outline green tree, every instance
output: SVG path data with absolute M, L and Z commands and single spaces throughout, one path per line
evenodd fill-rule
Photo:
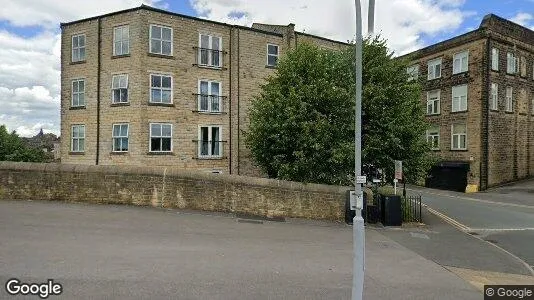
M 41 149 L 34 148 L 27 146 L 21 138 L 17 135 L 15 131 L 9 134 L 5 125 L 0 125 L 0 161 L 11 161 L 34 162 L 42 162 L 46 159 L 45 154 Z
M 297 48 L 280 59 L 276 73 L 268 79 L 262 87 L 260 95 L 253 100 L 250 112 L 250 126 L 246 134 L 246 142 L 255 161 L 269 177 L 295 181 L 332 184 L 350 184 L 354 176 L 354 109 L 355 89 L 354 46 L 341 51 L 322 49 L 310 44 L 300 44 Z M 393 58 L 383 38 L 365 39 L 363 55 L 363 94 L 362 161 L 368 166 L 384 169 L 391 179 L 394 170 L 393 160 L 404 160 L 406 179 L 415 181 L 425 174 L 432 161 L 424 137 L 427 126 L 420 101 L 420 84 L 416 81 L 409 81 L 406 71 L 407 61 Z

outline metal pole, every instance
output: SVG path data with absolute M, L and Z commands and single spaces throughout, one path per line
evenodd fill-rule
M 361 124 L 362 96 L 362 32 L 361 26 L 362 22 L 361 13 L 361 5 L 359 0 L 355 0 L 356 14 L 356 30 L 355 53 L 356 84 L 355 107 L 355 195 L 356 199 L 363 198 L 362 186 L 357 181 L 357 177 L 361 175 Z M 352 300 L 363 300 L 364 267 L 365 253 L 365 241 L 364 222 L 361 213 L 362 206 L 358 205 L 359 200 L 356 200 L 356 212 L 353 221 L 353 245 L 354 249 L 353 264 L 353 277 Z
M 362 217 L 363 199 L 363 195 L 361 183 L 358 183 L 357 177 L 361 175 L 361 140 L 362 108 L 362 70 L 363 66 L 362 59 L 363 42 L 361 24 L 362 26 L 361 5 L 360 0 L 355 0 L 356 16 L 355 66 L 356 76 L 355 113 L 355 186 L 356 212 L 353 221 L 353 245 L 354 249 L 353 264 L 353 277 L 352 300 L 363 300 L 363 292 L 365 261 L 365 240 L 364 221 Z M 374 30 L 374 0 L 370 0 L 368 16 L 368 30 L 371 35 Z
M 375 4 L 375 0 L 369 0 L 368 20 L 368 31 L 369 35 L 373 35 L 374 33 L 374 16 Z

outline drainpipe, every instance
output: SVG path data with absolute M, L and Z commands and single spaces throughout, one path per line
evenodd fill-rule
M 100 97 L 101 75 L 100 77 L 101 69 L 101 36 L 102 32 L 101 25 L 101 18 L 98 18 L 98 35 L 97 58 L 97 95 L 96 93 L 97 106 L 96 139 L 96 165 L 100 164 L 99 163 L 99 157 L 100 151 L 99 147 L 100 141 Z
M 491 94 L 490 95 L 491 85 L 490 75 L 491 57 L 491 49 L 490 45 L 491 39 L 490 33 L 488 33 L 486 45 L 486 56 L 488 60 L 486 64 L 486 85 L 484 93 L 485 97 L 486 108 L 485 119 L 485 125 L 483 128 L 484 131 L 483 136 L 485 139 L 483 143 L 484 166 L 480 166 L 481 171 L 484 170 L 485 182 L 485 186 L 482 186 L 482 176 L 480 179 L 480 190 L 486 190 L 489 185 L 489 173 L 488 175 L 489 167 L 489 121 L 490 107 L 489 103 Z
M 232 45 L 233 47 L 232 40 L 233 30 L 234 26 L 231 26 L 229 30 L 230 34 L 229 35 L 229 91 L 228 104 L 229 126 L 229 174 L 232 174 L 232 104 L 231 106 L 232 100 L 232 51 L 233 53 Z
M 237 78 L 237 175 L 240 175 L 240 139 L 241 141 L 240 134 L 240 70 L 240 31 L 238 28 L 237 43 L 237 56 L 238 54 L 237 63 L 237 73 L 238 71 Z

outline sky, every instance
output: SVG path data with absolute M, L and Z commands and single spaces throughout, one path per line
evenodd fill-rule
M 15 130 L 20 136 L 34 136 L 41 128 L 47 133 L 60 134 L 60 36 L 59 23 L 71 21 L 146 4 L 178 13 L 229 23 L 249 26 L 254 22 L 280 24 L 295 23 L 297 30 L 342 41 L 352 40 L 355 33 L 354 0 L 142 0 L 2 0 L 0 11 L 0 125 L 5 124 L 10 131 Z M 398 54 L 404 54 L 477 28 L 485 14 L 493 13 L 534 30 L 534 0 L 376 0 L 375 31 L 387 39 L 390 49 Z M 363 11 L 367 10 L 368 0 L 362 0 Z M 365 13 L 363 31 L 367 33 Z

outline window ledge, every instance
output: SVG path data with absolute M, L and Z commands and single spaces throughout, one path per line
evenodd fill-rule
M 112 151 L 111 150 L 110 155 L 127 155 L 130 153 L 127 151 Z
M 498 69 L 491 69 L 492 72 L 496 72 L 498 73 L 501 71 Z
M 430 117 L 435 116 L 439 116 L 442 114 L 440 113 L 427 114 L 429 113 L 425 114 L 425 116 Z
M 128 57 L 132 56 L 129 54 L 123 54 L 119 55 L 113 55 L 112 54 L 111 59 L 115 59 Z
M 490 107 L 489 111 L 492 112 L 499 112 L 499 110 L 497 109 L 491 109 Z
M 82 60 L 80 61 L 74 61 L 74 62 L 72 61 L 68 64 L 72 65 L 82 64 L 86 63 L 86 60 Z
M 154 57 L 170 59 L 175 59 L 173 55 L 158 54 L 154 53 L 148 52 L 148 56 L 150 57 Z
M 201 114 L 206 115 L 219 115 L 228 114 L 225 112 L 215 112 L 205 111 L 193 110 L 192 112 Z
M 505 111 L 505 114 L 512 114 L 510 115 L 514 114 L 514 111 Z
M 69 107 L 69 110 L 82 110 L 86 109 L 86 106 L 73 106 Z
M 226 157 L 220 156 L 214 157 L 216 156 L 206 156 L 208 157 L 202 156 L 203 157 L 198 156 L 200 157 L 193 157 L 193 159 L 202 160 L 221 160 L 226 159 Z
M 456 73 L 453 73 L 452 76 L 462 76 L 462 75 L 464 76 L 468 74 L 469 72 L 469 70 L 460 72 Z
M 166 156 L 164 155 L 173 156 L 176 155 L 172 152 L 162 152 L 150 151 L 146 153 L 148 154 L 147 155 L 155 156 L 159 156 L 161 155 Z
M 470 150 L 466 149 L 450 149 L 450 151 L 457 152 L 467 152 Z
M 275 65 L 266 65 L 265 68 L 272 69 L 277 69 L 277 66 Z
M 441 77 L 442 76 L 430 79 L 427 77 L 427 81 L 432 81 L 443 78 Z
M 70 151 L 69 154 L 70 155 L 85 155 L 85 152 L 74 152 Z
M 148 102 L 148 105 L 150 106 L 154 106 L 171 107 L 175 107 L 174 103 L 160 103 Z
M 120 102 L 118 103 L 111 103 L 110 106 L 113 107 L 128 106 L 130 106 L 130 102 Z
M 451 111 L 450 114 L 457 114 L 468 113 L 468 110 L 464 110 L 460 111 Z
M 193 66 L 197 66 L 197 67 L 205 69 L 220 70 L 227 70 L 227 68 L 220 66 L 212 66 L 196 64 L 193 64 Z

